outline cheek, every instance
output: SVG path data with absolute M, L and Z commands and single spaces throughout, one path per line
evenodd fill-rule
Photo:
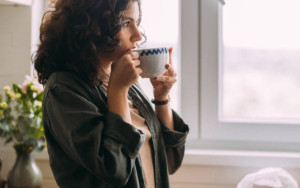
M 112 58 L 109 58 L 113 61 L 115 61 L 121 58 L 124 53 L 124 51 L 122 47 L 121 45 L 121 47 L 117 47 L 115 51 L 109 56 Z
M 123 55 L 127 52 L 128 48 L 126 44 L 128 44 L 126 37 L 126 32 L 123 31 L 125 30 L 121 30 L 115 37 L 120 40 L 120 46 L 117 46 L 114 52 L 109 55 L 110 57 L 109 59 L 113 61 L 115 61 L 122 57 L 122 55 Z
M 130 40 L 130 35 L 128 29 L 129 31 L 129 28 L 125 28 L 121 30 L 116 36 L 120 41 L 121 43 L 121 47 L 123 46 L 127 46 L 126 45 Z

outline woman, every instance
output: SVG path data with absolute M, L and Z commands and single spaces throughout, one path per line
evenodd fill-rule
M 46 85 L 43 104 L 43 121 L 51 167 L 57 183 L 60 187 L 69 188 L 82 187 L 86 188 L 119 187 L 128 187 L 132 188 L 147 187 L 165 188 L 170 187 L 168 173 L 174 173 L 180 166 L 183 158 L 185 141 L 188 131 L 188 127 L 176 113 L 172 111 L 169 104 L 169 92 L 176 80 L 176 74 L 171 64 L 167 65 L 166 73 L 161 77 L 151 79 L 154 91 L 155 112 L 137 83 L 140 72 L 138 54 L 133 51 L 137 46 L 137 42 L 143 38 L 138 29 L 141 18 L 139 0 L 58 0 L 53 11 L 46 13 L 42 22 L 40 37 L 41 43 L 35 57 L 35 66 L 40 82 Z

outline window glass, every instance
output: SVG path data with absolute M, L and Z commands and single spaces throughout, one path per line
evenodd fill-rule
M 221 114 L 223 119 L 261 120 L 266 121 L 270 120 L 295 121 L 300 120 L 300 37 L 300 24 L 298 24 L 300 16 L 299 8 L 300 4 L 300 0 L 228 0 L 223 8 L 223 61 L 221 71 L 222 75 Z

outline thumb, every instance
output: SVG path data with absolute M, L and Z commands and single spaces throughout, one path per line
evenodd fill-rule
M 172 64 L 172 57 L 173 47 L 170 47 L 169 50 L 169 63 Z

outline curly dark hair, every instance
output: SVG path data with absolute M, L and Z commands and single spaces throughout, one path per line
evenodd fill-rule
M 40 30 L 40 44 L 34 58 L 33 63 L 38 75 L 39 83 L 46 84 L 47 80 L 52 73 L 56 71 L 66 71 L 74 73 L 90 83 L 94 85 L 98 84 L 100 80 L 100 76 L 101 68 L 98 62 L 98 55 L 100 51 L 111 53 L 120 45 L 120 41 L 115 36 L 121 29 L 122 13 L 127 7 L 130 1 L 138 1 L 141 21 L 141 15 L 140 0 L 57 0 L 54 9 L 47 11 L 44 15 Z

